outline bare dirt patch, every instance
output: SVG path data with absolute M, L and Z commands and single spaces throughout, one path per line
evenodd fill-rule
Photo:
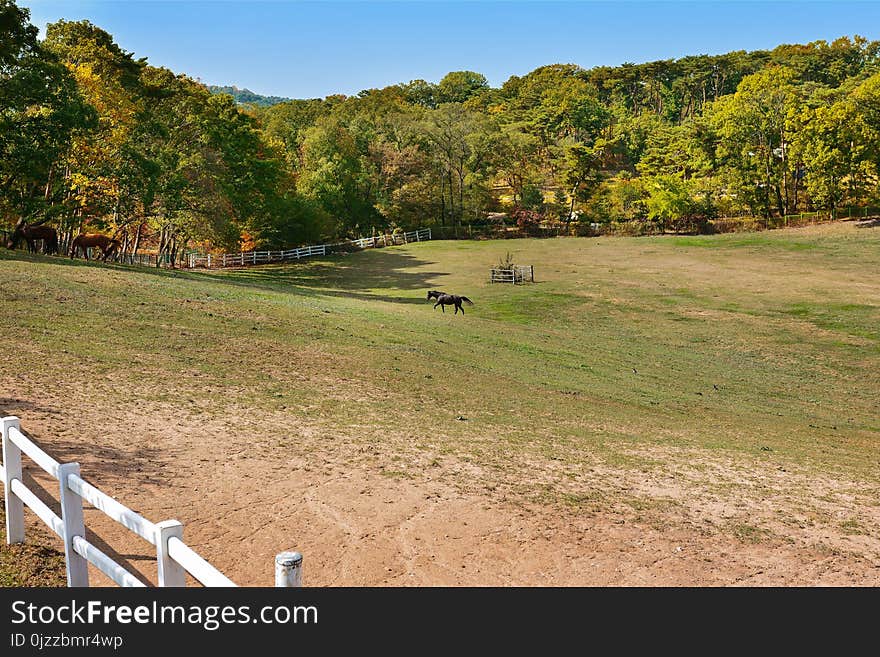
M 756 469 L 754 463 L 702 459 L 698 451 L 688 455 L 689 467 L 638 475 L 630 470 L 596 466 L 568 482 L 570 505 L 525 502 L 511 491 L 531 487 L 540 493 L 542 481 L 560 477 L 552 462 L 531 461 L 529 469 L 511 471 L 500 479 L 479 466 L 445 456 L 434 466 L 365 453 L 363 447 L 302 424 L 279 426 L 280 416 L 242 423 L 236 418 L 162 423 L 170 408 L 108 409 L 114 423 L 106 425 L 107 413 L 95 413 L 75 399 L 48 393 L 38 408 L 14 396 L 10 380 L 1 381 L 0 394 L 7 404 L 0 411 L 25 416 L 25 427 L 56 459 L 81 462 L 85 477 L 153 521 L 176 517 L 185 523 L 185 540 L 240 585 L 271 586 L 274 554 L 291 548 L 303 552 L 307 586 L 576 586 L 876 585 L 880 579 L 877 491 L 854 490 L 846 481 L 810 479 L 771 463 Z M 156 578 L 150 546 L 89 510 L 85 519 L 102 546 L 151 583 Z M 826 521 L 818 524 L 802 512 L 805 497 L 814 501 L 815 514 L 840 519 L 840 531 L 830 534 Z M 591 493 L 622 499 L 611 512 L 591 506 Z M 874 524 L 855 523 L 847 532 L 846 519 L 857 512 Z M 104 425 L 93 441 L 69 440 Z M 111 584 L 100 573 L 92 572 L 95 585 Z M 736 504 L 723 489 L 737 485 Z M 652 449 L 641 456 L 660 460 L 664 456 Z M 778 523 L 787 526 L 785 533 L 772 531 Z

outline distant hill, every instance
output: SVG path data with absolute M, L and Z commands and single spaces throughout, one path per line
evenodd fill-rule
M 267 107 L 290 100 L 289 98 L 273 96 L 264 96 L 253 92 L 247 89 L 240 89 L 235 86 L 226 86 L 208 85 L 209 91 L 214 94 L 228 94 L 233 96 L 238 104 L 251 104 L 263 107 Z

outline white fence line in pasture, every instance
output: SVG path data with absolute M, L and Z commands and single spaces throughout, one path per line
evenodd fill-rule
M 232 254 L 208 254 L 204 255 L 190 254 L 187 263 L 190 268 L 200 267 L 215 268 L 235 267 L 293 260 L 319 255 L 324 257 L 333 251 L 352 247 L 362 249 L 411 243 L 431 240 L 431 229 L 421 229 L 412 232 L 382 235 L 337 243 L 307 246 L 286 250 L 241 252 Z
M 25 539 L 24 508 L 29 508 L 64 542 L 67 582 L 69 587 L 89 587 L 88 563 L 93 565 L 121 587 L 144 587 L 143 582 L 86 539 L 82 504 L 87 502 L 110 518 L 156 547 L 158 580 L 159 587 L 185 587 L 187 573 L 206 587 L 235 587 L 235 583 L 190 548 L 183 540 L 183 524 L 175 520 L 153 523 L 104 493 L 81 477 L 79 463 L 59 463 L 21 432 L 19 418 L 12 416 L 1 418 L 3 462 L 0 466 L 0 478 L 4 484 L 7 544 L 22 543 Z M 23 453 L 59 483 L 61 515 L 57 514 L 22 482 L 22 457 Z M 298 553 L 283 552 L 276 556 L 275 571 L 276 586 L 302 586 L 302 556 Z
M 490 271 L 490 283 L 511 283 L 534 282 L 534 269 L 533 265 L 521 266 L 514 266 L 510 268 L 492 268 Z
M 157 254 L 145 253 L 137 254 L 126 254 L 119 256 L 116 261 L 121 264 L 136 265 L 148 267 L 157 267 L 157 259 L 160 265 L 171 265 L 171 258 L 167 255 L 163 255 L 160 259 Z M 183 255 L 179 255 L 174 262 L 178 265 L 185 265 L 187 261 Z

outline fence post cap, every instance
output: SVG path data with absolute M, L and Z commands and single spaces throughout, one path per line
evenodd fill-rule
M 276 564 L 280 566 L 290 567 L 295 566 L 302 562 L 303 558 L 302 554 L 298 552 L 285 551 L 277 554 L 275 560 Z
M 156 523 L 156 527 L 162 529 L 173 527 L 183 526 L 183 523 L 177 520 L 164 520 Z

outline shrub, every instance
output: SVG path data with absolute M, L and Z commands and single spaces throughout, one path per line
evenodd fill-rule
M 510 217 L 514 220 L 516 225 L 522 234 L 532 236 L 540 234 L 541 225 L 545 218 L 541 213 L 521 207 L 516 207 L 510 213 Z

